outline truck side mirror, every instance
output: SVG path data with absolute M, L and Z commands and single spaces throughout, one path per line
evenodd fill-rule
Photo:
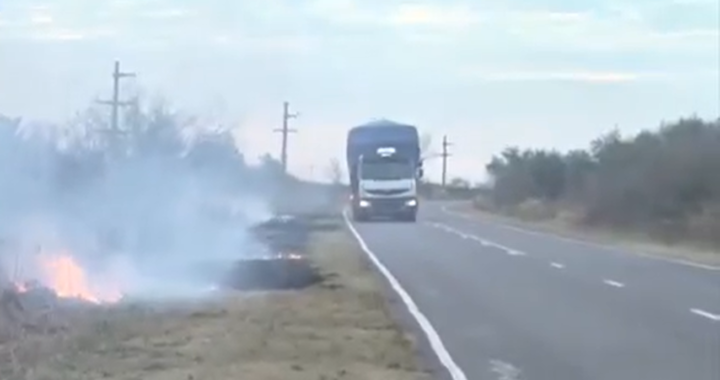
M 424 175 L 424 170 L 422 167 L 418 169 L 418 178 L 422 179 Z

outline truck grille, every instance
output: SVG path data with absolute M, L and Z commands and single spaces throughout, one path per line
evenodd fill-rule
M 380 198 L 376 198 L 371 201 L 371 207 L 376 210 L 380 211 L 381 210 L 391 211 L 404 209 L 405 203 L 408 199 L 390 198 L 386 199 Z
M 375 195 L 395 195 L 403 193 L 407 191 L 407 189 L 385 189 L 381 190 L 366 190 L 367 193 Z

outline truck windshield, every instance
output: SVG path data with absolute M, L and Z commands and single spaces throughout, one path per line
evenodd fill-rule
M 368 162 L 362 162 L 360 170 L 360 178 L 368 180 L 392 180 L 405 179 L 414 177 L 413 167 L 408 162 L 400 161 L 370 161 Z

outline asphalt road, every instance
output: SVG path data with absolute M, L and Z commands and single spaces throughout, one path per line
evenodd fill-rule
M 520 380 L 720 380 L 720 271 L 713 268 L 655 259 L 619 250 L 521 230 L 449 212 L 441 204 L 425 203 L 417 224 L 384 222 L 353 224 L 353 229 L 376 259 L 414 318 L 408 327 L 424 331 L 433 350 L 447 369 L 445 377 L 455 380 L 474 379 Z

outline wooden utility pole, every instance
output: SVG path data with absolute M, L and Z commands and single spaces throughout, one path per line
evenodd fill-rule
M 446 188 L 447 170 L 447 160 L 450 155 L 447 148 L 453 144 L 447 141 L 447 135 L 443 135 L 442 148 L 442 188 Z
M 113 94 L 111 100 L 102 100 L 98 103 L 111 106 L 111 132 L 115 133 L 119 133 L 119 108 L 131 105 L 133 102 L 120 101 L 120 80 L 124 78 L 136 77 L 136 73 L 124 72 L 120 72 L 120 61 L 115 61 L 114 70 L 112 74 L 113 82 Z
M 297 130 L 289 129 L 288 125 L 288 121 L 299 116 L 299 113 L 289 113 L 289 102 L 283 102 L 283 121 L 281 129 L 276 129 L 273 131 L 282 133 L 281 158 L 281 162 L 284 172 L 287 172 L 287 163 L 288 159 L 287 154 L 287 150 L 288 134 L 297 132 Z

